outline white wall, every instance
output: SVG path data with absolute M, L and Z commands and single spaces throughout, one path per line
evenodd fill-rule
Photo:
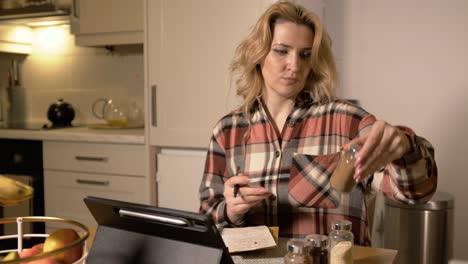
M 468 252 L 466 248 L 468 241 L 464 226 L 468 220 L 468 200 L 466 168 L 468 157 L 468 141 L 463 138 L 468 132 L 468 29 L 468 1 L 462 0 L 361 0 L 357 1 L 339 0 L 327 0 L 325 8 L 325 20 L 334 42 L 334 51 L 337 56 L 341 80 L 340 92 L 343 97 L 359 99 L 364 107 L 379 118 L 394 124 L 404 124 L 413 128 L 416 132 L 431 141 L 436 150 L 436 159 L 439 171 L 439 181 L 438 190 L 450 192 L 455 196 L 455 224 L 454 255 L 456 259 L 468 260 Z
M 21 64 L 21 72 L 22 86 L 14 88 L 14 119 L 42 122 L 47 122 L 47 110 L 50 104 L 61 98 L 73 105 L 76 113 L 75 122 L 83 123 L 92 122 L 99 122 L 93 116 L 91 110 L 92 103 L 98 98 L 103 97 L 117 99 L 121 102 L 136 101 L 143 110 L 143 46 L 135 46 L 119 47 L 113 56 L 103 47 L 98 48 L 90 47 L 78 47 L 74 45 L 74 36 L 69 33 L 69 26 L 61 26 L 34 28 L 33 51 L 29 56 L 16 56 Z M 8 65 L 12 56 L 8 54 L 0 54 L 0 65 Z M 6 73 L 2 71 L 0 76 L 3 80 Z M 0 67 L 1 70 L 6 67 Z

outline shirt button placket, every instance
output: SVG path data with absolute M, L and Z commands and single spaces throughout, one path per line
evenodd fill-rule
M 272 204 L 275 209 L 273 210 L 277 210 L 278 204 L 280 202 L 278 199 L 279 195 L 280 197 L 279 188 L 279 184 L 280 174 L 282 162 L 281 160 L 282 156 L 282 151 L 280 150 L 276 150 L 274 153 L 276 161 L 277 169 L 276 182 L 276 191 L 275 191 L 273 196 L 270 197 L 270 203 Z

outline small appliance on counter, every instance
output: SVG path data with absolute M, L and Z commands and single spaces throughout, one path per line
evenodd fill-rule
M 55 127 L 70 127 L 72 126 L 72 122 L 75 117 L 75 112 L 71 104 L 65 102 L 61 97 L 58 101 L 50 105 L 47 114 L 48 119 L 52 122 L 52 126 Z

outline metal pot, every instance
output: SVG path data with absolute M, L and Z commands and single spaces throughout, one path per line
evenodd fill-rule
M 71 105 L 60 98 L 58 101 L 50 105 L 47 114 L 48 119 L 51 121 L 54 127 L 62 127 L 71 126 L 71 122 L 72 122 L 75 116 L 75 112 L 72 106 Z

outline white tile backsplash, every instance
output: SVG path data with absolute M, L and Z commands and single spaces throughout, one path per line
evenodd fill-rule
M 142 45 L 116 47 L 115 52 L 111 53 L 103 47 L 79 47 L 74 45 L 74 36 L 69 33 L 69 27 L 61 27 L 57 30 L 38 28 L 34 29 L 33 52 L 20 61 L 21 69 L 21 87 L 15 87 L 13 105 L 13 120 L 21 120 L 43 122 L 47 122 L 47 110 L 49 105 L 61 98 L 70 103 L 74 107 L 76 115 L 74 122 L 83 123 L 91 123 L 100 122 L 93 115 L 91 110 L 93 102 L 99 98 L 111 98 L 119 102 L 129 104 L 134 101 L 143 110 L 144 83 L 143 70 L 144 65 L 143 56 L 143 49 Z M 0 59 L 0 65 L 9 65 L 12 56 L 1 54 Z M 0 67 L 0 76 L 6 76 L 6 67 Z M 51 43 L 47 42 L 46 30 L 53 33 L 50 37 Z
M 45 91 L 50 90 L 62 90 L 71 88 L 71 60 L 69 56 L 40 56 L 42 55 L 35 56 L 32 54 L 27 57 L 24 62 L 22 68 L 22 86 L 28 91 L 36 91 L 41 90 Z

